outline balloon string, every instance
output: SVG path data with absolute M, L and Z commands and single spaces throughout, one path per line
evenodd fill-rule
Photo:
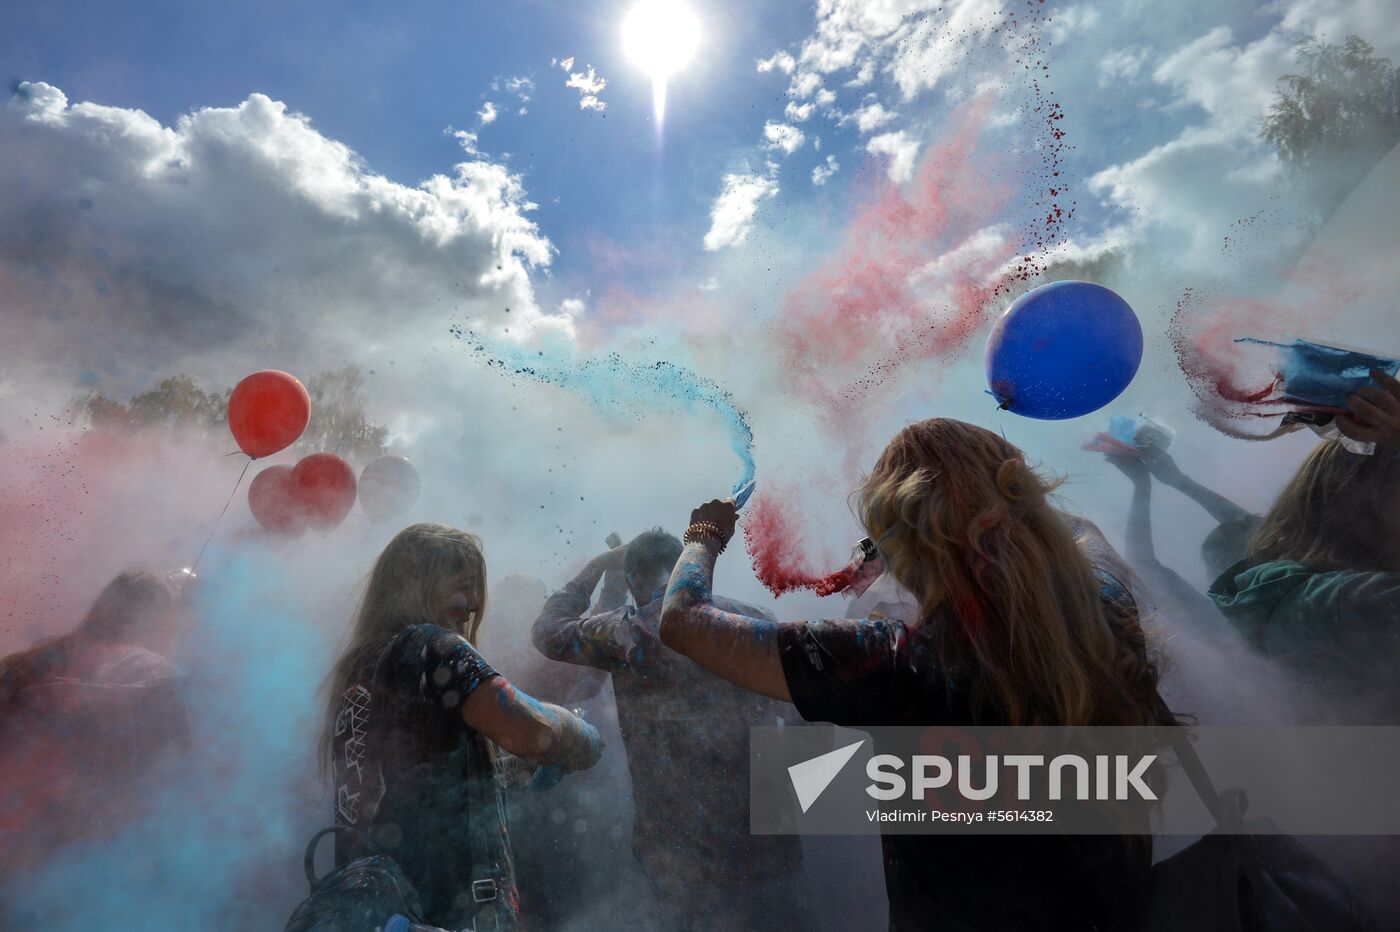
M 238 489 L 253 461 L 251 456 L 244 467 L 237 481 L 207 538 L 200 550 L 191 568 L 192 570 L 197 569 L 199 563 L 212 540 Z

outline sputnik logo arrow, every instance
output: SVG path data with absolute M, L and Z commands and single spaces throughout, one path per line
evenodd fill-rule
M 864 742 L 862 740 L 791 766 L 788 771 L 802 811 L 805 814 L 831 783 Z

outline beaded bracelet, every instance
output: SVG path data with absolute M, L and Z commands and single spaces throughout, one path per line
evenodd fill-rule
M 716 541 L 719 546 L 718 552 L 722 553 L 728 544 L 723 539 L 719 527 L 711 522 L 696 522 L 689 526 L 683 536 L 684 543 L 689 544 L 703 538 L 710 538 Z

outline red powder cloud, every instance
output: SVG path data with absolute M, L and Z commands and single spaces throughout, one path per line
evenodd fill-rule
M 1063 185 L 1039 193 L 1051 198 L 1048 221 L 1038 217 L 1009 233 L 1002 226 L 1014 194 L 995 155 L 978 151 L 979 137 L 996 98 L 985 93 L 963 105 L 952 117 L 947 131 L 923 153 L 914 179 L 901 186 L 880 177 L 846 230 L 838 247 L 788 292 L 773 338 L 787 389 L 813 404 L 828 435 L 839 439 L 843 451 L 842 472 L 849 484 L 857 478 L 859 459 L 874 442 L 859 411 L 870 391 L 910 368 L 962 353 L 975 341 L 996 310 L 996 300 L 1039 273 L 1042 256 L 1068 213 L 1052 201 L 1061 196 Z M 776 594 L 808 587 L 823 595 L 843 590 L 848 582 L 840 572 L 828 574 L 804 569 L 810 562 L 781 490 L 765 487 L 751 504 L 744 522 L 745 538 L 759 579 Z M 1058 106 L 1047 115 L 1048 130 L 1063 135 Z M 1031 253 L 1012 262 L 1025 245 Z

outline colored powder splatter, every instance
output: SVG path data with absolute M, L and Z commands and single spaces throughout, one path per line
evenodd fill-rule
M 747 415 L 735 403 L 731 394 L 714 382 L 672 362 L 662 361 L 641 364 L 629 362 L 617 353 L 580 361 L 574 359 L 566 343 L 556 340 L 534 347 L 494 342 L 475 332 L 456 327 L 451 332 L 489 366 L 511 377 L 524 378 L 565 389 L 607 413 L 647 411 L 658 413 L 694 413 L 705 408 L 717 414 L 727 430 L 731 448 L 741 462 L 741 475 L 732 488 L 737 497 L 751 488 L 755 478 L 754 439 Z
M 1192 408 L 1197 417 L 1223 434 L 1242 439 L 1269 439 L 1279 434 L 1274 426 L 1263 431 L 1247 429 L 1241 424 L 1279 416 L 1290 411 L 1310 410 L 1309 406 L 1289 403 L 1282 393 L 1279 350 L 1264 344 L 1239 342 L 1242 337 L 1285 338 L 1289 343 L 1294 335 L 1324 333 L 1346 306 L 1362 294 L 1354 285 L 1341 280 L 1327 261 L 1311 261 L 1289 272 L 1287 296 L 1268 300 L 1252 297 L 1223 297 L 1211 289 L 1187 288 L 1178 301 L 1167 331 L 1179 366 L 1198 401 Z
M 751 504 L 743 522 L 746 547 L 751 557 L 755 572 L 760 582 L 776 596 L 808 588 L 821 597 L 843 592 L 855 582 L 857 575 L 855 566 L 848 566 L 833 573 L 819 574 L 803 569 L 809 560 L 795 524 L 787 517 L 794 511 L 784 505 L 781 494 L 776 494 L 771 490 Z
M 1029 4 L 1026 22 L 1009 15 L 1007 33 L 1020 31 L 1018 63 L 1034 75 L 1024 109 L 1041 122 L 1035 128 L 1038 162 L 1020 193 L 1028 208 L 1021 220 L 1007 219 L 1018 193 L 1002 171 L 1003 156 L 978 150 L 978 142 L 997 97 L 985 92 L 962 105 L 951 118 L 949 129 L 923 153 L 914 179 L 903 187 L 881 179 L 850 225 L 838 250 L 788 293 L 774 336 L 790 389 L 817 406 L 819 422 L 842 446 L 841 473 L 851 482 L 874 439 L 861 412 L 872 391 L 918 365 L 953 358 L 973 344 L 1001 303 L 1040 277 L 1051 249 L 1064 240 L 1064 226 L 1075 214 L 1060 164 L 1067 148 L 1063 108 L 1046 94 L 1040 82 L 1049 70 L 1038 40 L 1045 16 L 1038 4 Z M 809 572 L 793 526 L 782 517 L 772 497 L 752 507 L 744 530 L 757 575 L 775 594 L 807 587 L 823 593 L 844 589 L 852 580 Z
M 881 178 L 850 224 L 840 248 L 787 294 L 774 337 L 791 389 L 816 404 L 830 428 L 849 424 L 866 393 L 912 363 L 946 356 L 966 346 L 986 320 L 989 300 L 995 291 L 999 267 L 1015 253 L 1016 244 L 990 234 L 979 235 L 1011 199 L 1011 188 L 989 177 L 985 161 L 973 157 L 981 129 L 996 99 L 985 93 L 960 108 L 943 140 L 926 149 L 914 179 L 905 187 Z M 893 344 L 897 351 L 871 364 L 868 353 Z

